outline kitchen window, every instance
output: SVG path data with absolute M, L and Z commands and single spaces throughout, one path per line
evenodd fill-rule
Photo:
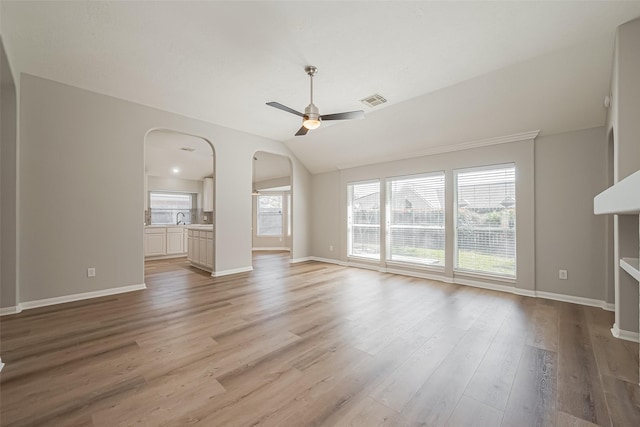
M 191 224 L 191 211 L 195 206 L 197 198 L 197 194 L 187 193 L 157 192 L 149 192 L 149 205 L 151 217 L 151 224 L 155 225 Z

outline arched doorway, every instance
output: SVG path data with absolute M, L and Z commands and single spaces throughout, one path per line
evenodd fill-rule
M 293 193 L 292 164 L 290 158 L 282 155 L 261 151 L 253 153 L 252 166 L 252 254 L 271 252 L 288 252 L 288 258 L 291 258 L 293 239 Z
M 145 134 L 144 215 L 144 262 L 150 261 L 175 259 L 176 263 L 183 263 L 211 273 L 215 271 L 215 234 L 214 230 L 215 218 L 215 151 L 211 142 L 201 137 L 165 129 L 154 129 Z

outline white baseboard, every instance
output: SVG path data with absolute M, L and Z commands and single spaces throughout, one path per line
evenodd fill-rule
M 323 258 L 321 257 L 309 256 L 311 257 L 306 257 L 306 259 L 314 261 L 339 265 L 344 266 L 347 264 L 342 261 L 334 259 Z
M 590 306 L 594 307 L 598 307 L 608 311 L 615 311 L 615 306 L 605 301 L 562 294 L 553 293 L 540 291 L 536 291 L 536 296 L 540 298 L 572 303 L 580 305 Z
M 15 314 L 19 313 L 22 311 L 22 307 L 19 303 L 17 306 L 5 307 L 0 308 L 0 316 Z
M 125 286 L 121 287 L 113 288 L 90 292 L 69 295 L 32 301 L 22 302 L 20 304 L 21 309 L 29 309 L 59 304 L 81 300 L 83 300 L 124 293 L 146 289 L 146 284 L 142 284 Z
M 313 258 L 313 257 L 302 257 L 304 258 L 299 258 L 291 259 L 288 261 L 292 264 L 315 260 Z
M 211 276 L 214 277 L 220 277 L 235 274 L 253 271 L 253 267 L 251 266 L 247 266 L 249 267 L 245 267 L 234 269 L 224 270 L 220 271 L 216 271 L 212 272 Z
M 619 329 L 615 322 L 611 331 L 612 335 L 617 338 L 633 342 L 640 342 L 640 333 L 623 330 Z
M 254 247 L 253 246 L 252 251 L 290 251 L 290 248 L 288 247 Z
M 512 286 L 458 277 L 451 278 L 425 272 L 398 269 L 394 268 L 383 268 L 375 265 L 337 260 L 312 256 L 308 259 L 315 261 L 352 267 L 368 269 L 386 273 L 396 274 L 439 281 L 446 283 L 463 285 L 509 293 L 536 298 L 540 298 L 589 306 L 598 307 L 608 311 L 615 311 L 615 305 L 605 301 L 568 295 L 519 288 Z M 627 334 L 634 334 L 628 331 Z

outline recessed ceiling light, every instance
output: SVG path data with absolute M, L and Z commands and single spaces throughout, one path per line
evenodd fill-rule
M 177 167 L 175 167 L 171 169 L 172 173 L 176 174 L 180 173 L 180 169 Z

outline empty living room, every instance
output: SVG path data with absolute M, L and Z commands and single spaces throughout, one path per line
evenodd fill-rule
M 0 426 L 516 426 L 640 426 L 640 1 L 34 1 L 0 0 Z

